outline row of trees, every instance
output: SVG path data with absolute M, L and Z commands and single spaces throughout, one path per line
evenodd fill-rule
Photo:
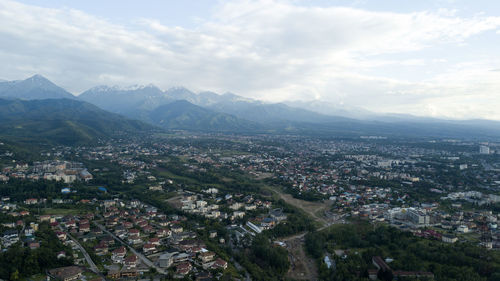
M 40 248 L 33 250 L 27 247 L 23 247 L 20 242 L 19 242 L 0 254 L 0 278 L 6 280 L 18 280 L 36 274 L 43 272 L 48 269 L 59 267 L 73 265 L 71 248 L 64 246 L 58 239 L 47 223 L 43 223 L 39 225 L 39 229 L 36 233 L 37 240 L 40 241 Z M 61 251 L 65 251 L 68 258 L 57 258 L 57 253 Z
M 347 259 L 338 259 L 338 266 L 354 261 L 350 273 L 360 277 L 371 265 L 372 256 L 392 257 L 395 261 L 391 265 L 392 269 L 411 271 L 428 271 L 433 272 L 437 280 L 486 280 L 491 281 L 500 279 L 500 253 L 493 251 L 487 251 L 473 244 L 463 243 L 449 245 L 441 242 L 415 237 L 411 233 L 400 231 L 393 227 L 381 226 L 374 228 L 368 224 L 359 222 L 355 224 L 336 226 L 321 232 L 311 233 L 306 236 L 306 249 L 314 257 L 320 260 L 326 252 L 332 253 L 336 249 L 356 249 L 357 253 L 349 253 Z M 330 269 L 328 272 L 335 276 L 335 272 Z
M 288 259 L 288 254 L 286 250 L 278 246 L 272 245 L 268 237 L 261 234 L 255 237 L 250 248 L 242 252 L 233 254 L 241 265 L 245 267 L 252 276 L 253 280 L 282 280 L 290 265 Z

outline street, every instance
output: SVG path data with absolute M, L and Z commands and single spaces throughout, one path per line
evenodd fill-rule
M 158 273 L 162 274 L 166 274 L 165 270 L 157 266 L 147 258 L 145 256 L 138 252 L 132 247 L 127 243 L 107 230 L 104 226 L 101 225 L 96 222 L 93 222 L 96 226 L 100 228 L 102 231 L 107 233 L 108 234 L 123 245 L 130 249 L 130 251 L 136 255 L 143 263 L 150 267 L 151 267 L 155 268 Z

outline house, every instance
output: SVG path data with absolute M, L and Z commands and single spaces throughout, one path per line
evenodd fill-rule
M 209 281 L 213 280 L 212 277 L 211 273 L 207 272 L 201 272 L 196 275 L 196 279 L 194 280 L 199 281 Z
M 46 221 L 53 222 L 52 219 L 51 215 L 40 215 L 39 217 L 39 221 L 42 222 Z
M 123 239 L 123 238 L 127 236 L 127 230 L 122 226 L 117 226 L 114 230 L 114 234 L 119 237 Z
M 121 271 L 121 277 L 128 278 L 134 278 L 138 276 L 139 274 L 139 272 L 137 270 L 133 269 L 125 269 Z
M 101 242 L 109 246 L 109 245 L 113 245 L 115 244 L 115 240 L 110 236 L 105 236 L 107 237 L 102 238 Z
M 86 233 L 89 232 L 90 232 L 90 224 L 88 223 L 80 223 L 79 227 L 79 231 L 82 232 Z
M 128 233 L 128 237 L 129 239 L 132 238 L 139 238 L 140 234 L 140 231 L 137 229 L 129 229 Z
M 27 227 L 24 231 L 25 236 L 33 236 L 35 232 L 35 229 L 31 228 L 32 227 Z
M 67 236 L 65 232 L 59 232 L 61 231 L 57 232 L 56 233 L 56 234 L 59 240 L 64 241 L 67 239 Z
M 83 270 L 80 267 L 76 266 L 67 266 L 69 267 L 65 267 L 57 268 L 49 270 L 49 274 L 58 280 L 67 281 L 75 280 L 80 278 L 82 274 Z
M 123 246 L 121 246 L 113 251 L 112 254 L 111 258 L 114 263 L 122 263 L 125 256 L 127 252 L 126 248 Z
M 205 250 L 204 249 L 204 248 L 200 246 L 195 246 L 191 248 L 190 248 L 189 252 L 192 253 L 197 254 Z
M 446 243 L 454 243 L 458 241 L 458 238 L 453 236 L 446 235 L 442 235 L 442 241 Z
M 1 225 L 8 228 L 15 228 L 15 223 L 13 222 L 8 222 L 6 223 L 2 223 Z
M 225 270 L 226 268 L 227 270 L 228 263 L 220 258 L 219 259 L 218 257 L 214 263 L 211 267 L 215 269 L 216 269 L 220 268 Z
M 40 247 L 40 243 L 38 242 L 32 242 L 28 243 L 28 245 L 31 250 L 38 249 Z
M 176 263 L 180 263 L 186 261 L 190 258 L 190 255 L 186 253 L 177 253 L 177 254 L 173 256 L 173 262 Z
M 146 220 L 142 220 L 138 222 L 137 223 L 138 227 L 143 228 L 148 225 L 148 222 Z
M 68 228 L 71 228 L 76 227 L 76 222 L 74 220 L 70 220 L 65 222 L 65 226 Z
M 195 240 L 189 239 L 191 240 L 183 240 L 178 243 L 177 248 L 181 250 L 182 251 L 187 251 L 192 248 L 198 245 L 198 242 Z
M 83 170 L 81 170 L 79 175 L 81 179 L 85 181 L 86 182 L 87 182 L 93 179 L 93 176 L 85 169 Z
M 275 225 L 275 220 L 269 217 L 265 217 L 261 222 L 261 228 L 264 229 L 264 230 L 273 228 Z
M 95 254 L 98 255 L 104 255 L 108 253 L 108 245 L 107 245 L 104 243 L 100 242 L 99 244 L 94 247 Z
M 171 266 L 174 262 L 174 255 L 178 254 L 178 252 L 170 252 L 172 253 L 167 253 L 160 255 L 159 260 L 159 266 L 162 268 L 167 268 Z
M 58 252 L 56 257 L 58 258 L 56 259 L 66 258 L 66 253 L 65 251 L 62 251 Z
M 233 210 L 237 210 L 245 206 L 244 205 L 243 203 L 242 203 L 236 202 L 234 203 L 228 207 Z
M 271 218 L 275 219 L 276 221 L 280 222 L 284 220 L 286 220 L 287 216 L 284 214 L 282 209 L 281 208 L 277 208 L 270 211 L 270 214 Z
M 112 279 L 119 279 L 121 275 L 120 272 L 120 270 L 110 270 L 109 272 L 108 270 L 107 278 Z
M 255 210 L 256 210 L 257 206 L 256 208 L 256 205 L 252 204 L 250 205 L 246 205 L 245 208 L 246 211 Z
M 461 225 L 457 227 L 456 231 L 462 233 L 467 233 L 469 232 L 469 228 L 465 225 Z
M 125 237 L 127 237 L 128 243 L 131 244 L 142 244 L 143 242 L 141 237 L 137 236 L 129 236 L 123 235 L 119 236 L 121 235 L 117 236 L 121 238 L 121 239 L 125 239 Z
M 177 224 L 172 226 L 171 227 L 171 231 L 174 233 L 179 233 L 183 231 L 183 227 L 181 225 Z
M 166 237 L 171 236 L 172 232 L 169 229 L 165 228 L 163 229 L 161 229 L 157 231 L 157 237 Z
M 178 264 L 176 267 L 176 274 L 184 276 L 188 274 L 192 270 L 192 266 L 191 263 L 187 262 L 185 262 Z
M 198 255 L 198 257 L 201 261 L 202 263 L 206 263 L 213 260 L 215 256 L 216 255 L 212 252 L 208 251 L 207 252 L 203 252 Z
M 143 231 L 148 234 L 150 233 L 154 233 L 154 229 L 151 225 L 147 225 L 143 227 L 142 226 Z
M 27 199 L 23 202 L 27 205 L 31 205 L 36 204 L 38 203 L 38 199 L 34 198 L 30 198 L 28 199 Z
M 150 238 L 148 242 L 153 245 L 158 246 L 160 245 L 160 241 L 159 238 L 155 237 L 154 238 Z
M 168 220 L 162 219 L 158 221 L 157 224 L 163 227 L 165 227 L 169 225 L 170 223 Z
M 149 255 L 147 254 L 151 254 L 155 252 L 156 252 L 156 246 L 150 243 L 147 243 L 143 245 L 143 250 L 144 254 Z
M 141 238 L 139 237 L 129 237 L 128 239 L 129 243 L 134 244 L 134 245 L 137 244 L 141 244 L 143 242 Z
M 267 208 L 271 208 L 272 204 L 270 201 L 266 201 L 262 203 L 263 206 Z
M 138 262 L 138 257 L 136 255 L 132 255 L 125 258 L 124 263 L 125 267 L 129 269 L 131 268 L 135 268 L 137 266 Z
M 115 216 L 113 216 L 109 217 L 106 221 L 106 223 L 105 223 L 107 227 L 112 227 L 117 225 L 119 221 L 119 217 Z
M 245 212 L 241 211 L 234 211 L 232 217 L 232 219 L 241 218 L 243 218 L 245 216 Z

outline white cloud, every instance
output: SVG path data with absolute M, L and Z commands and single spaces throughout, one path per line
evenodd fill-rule
M 431 49 L 466 44 L 470 37 L 500 28 L 500 17 L 475 16 L 468 18 L 457 17 L 453 11 L 402 13 L 378 12 L 342 7 L 305 7 L 287 2 L 266 0 L 258 1 L 229 1 L 220 3 L 215 12 L 209 19 L 199 20 L 199 25 L 194 29 L 166 26 L 154 19 L 133 19 L 135 26 L 128 28 L 76 10 L 68 9 L 49 9 L 26 5 L 6 0 L 0 0 L 0 62 L 11 67 L 0 68 L 0 78 L 18 79 L 38 72 L 72 91 L 79 92 L 97 84 L 117 84 L 154 83 L 164 88 L 175 85 L 182 85 L 195 90 L 231 91 L 242 95 L 273 101 L 288 99 L 319 99 L 365 107 L 372 110 L 423 113 L 444 116 L 481 116 L 500 119 L 500 115 L 486 109 L 500 104 L 500 97 L 491 96 L 486 104 L 479 97 L 500 90 L 499 73 L 487 70 L 499 68 L 494 60 L 487 59 L 485 63 L 468 65 L 452 64 L 444 57 L 419 57 L 420 52 Z M 401 76 L 399 69 L 425 69 L 432 72 L 432 64 L 445 64 L 447 70 L 429 79 L 419 80 Z M 460 102 L 466 102 L 469 107 L 460 107 Z

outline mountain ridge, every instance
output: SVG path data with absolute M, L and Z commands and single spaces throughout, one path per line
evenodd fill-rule
M 71 99 L 76 99 L 76 97 L 62 88 L 58 86 L 46 78 L 38 74 L 36 74 L 24 80 L 20 80 L 8 81 L 0 82 L 0 98 L 13 98 L 30 100 L 35 99 L 64 98 Z
M 149 131 L 154 130 L 154 127 L 139 121 L 127 119 L 119 115 L 105 111 L 92 104 L 72 99 L 48 99 L 38 100 L 0 99 L 0 136 L 23 140 L 37 141 L 61 144 L 88 144 L 97 142 L 100 139 L 118 137 L 124 134 L 137 134 Z
M 297 102 L 273 103 L 268 103 L 239 96 L 232 93 L 219 94 L 207 91 L 195 93 L 184 87 L 176 87 L 163 91 L 154 85 L 150 84 L 145 86 L 135 85 L 130 87 L 106 86 L 100 86 L 94 87 L 73 98 L 91 103 L 105 110 L 166 128 L 208 131 L 263 132 L 278 132 L 285 133 L 314 134 L 318 133 L 334 135 L 338 133 L 359 134 L 378 134 L 399 136 L 405 134 L 414 136 L 441 137 L 468 137 L 468 135 L 490 137 L 500 137 L 500 122 L 491 120 L 445 120 L 418 116 L 390 114 L 379 115 L 364 111 L 360 114 L 366 116 L 358 119 L 351 116 L 340 116 L 324 114 L 302 108 L 292 107 Z M 46 87 L 72 95 L 40 76 L 36 75 L 24 81 L 31 92 L 36 92 L 34 85 L 41 85 L 38 94 L 34 99 L 44 96 Z M 327 112 L 332 105 L 311 102 L 310 107 L 323 107 L 323 111 Z M 0 83 L 1 86 L 19 83 L 19 81 Z M 183 99 L 184 103 L 174 103 Z
M 150 120 L 156 125 L 169 129 L 179 129 L 205 131 L 255 131 L 263 128 L 260 125 L 246 120 L 241 119 L 235 116 L 223 113 L 219 113 L 193 104 L 185 100 L 178 100 L 171 103 L 159 106 L 150 113 Z

